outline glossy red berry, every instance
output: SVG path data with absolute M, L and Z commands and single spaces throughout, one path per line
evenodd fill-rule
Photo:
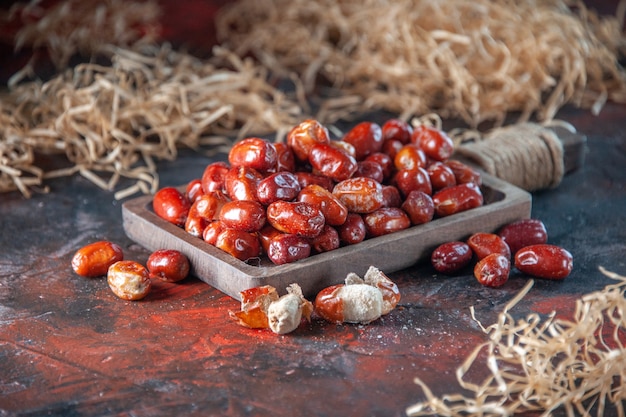
M 566 278 L 571 272 L 573 268 L 573 257 L 568 251 L 558 246 L 547 244 L 538 244 L 525 247 L 519 250 L 515 256 L 515 267 L 522 272 L 536 277 L 550 279 L 558 280 Z

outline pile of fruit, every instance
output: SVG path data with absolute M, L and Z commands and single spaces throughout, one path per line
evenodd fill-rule
M 478 232 L 473 234 L 465 241 L 455 241 L 443 243 L 432 252 L 431 259 L 432 266 L 440 273 L 453 274 L 461 270 L 475 261 L 473 273 L 476 279 L 482 284 L 489 287 L 499 287 L 505 284 L 509 277 L 512 265 L 524 274 L 540 278 L 558 280 L 566 278 L 570 273 L 573 267 L 573 257 L 566 249 L 547 243 L 548 236 L 546 228 L 542 221 L 535 219 L 523 219 L 504 226 L 495 233 Z
M 288 132 L 285 142 L 275 143 L 256 137 L 246 138 L 235 144 L 229 152 L 228 161 L 208 164 L 201 177 L 188 182 L 185 192 L 173 187 L 163 187 L 154 195 L 153 208 L 157 215 L 239 259 L 245 261 L 257 259 L 264 254 L 275 264 L 290 263 L 317 253 L 333 250 L 345 245 L 356 244 L 368 238 L 385 235 L 483 205 L 480 173 L 466 164 L 451 159 L 455 145 L 443 130 L 433 126 L 419 123 L 414 126 L 397 119 L 390 119 L 381 126 L 372 122 L 360 122 L 338 140 L 331 140 L 328 129 L 315 120 L 305 120 Z
M 190 269 L 190 265 L 187 257 L 179 251 L 168 249 L 160 249 L 152 252 L 147 261 L 145 266 L 135 260 L 125 260 L 122 248 L 114 242 L 103 240 L 86 245 L 77 250 L 73 256 L 71 262 L 72 269 L 77 275 L 88 278 L 95 278 L 106 275 L 109 287 L 115 295 L 122 299 L 132 301 L 141 300 L 148 295 L 152 287 L 152 279 L 158 279 L 168 282 L 178 282 L 187 277 Z

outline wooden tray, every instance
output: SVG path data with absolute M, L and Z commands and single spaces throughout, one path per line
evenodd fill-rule
M 235 258 L 157 216 L 151 209 L 152 196 L 139 197 L 122 204 L 123 227 L 130 238 L 150 250 L 165 248 L 179 250 L 189 258 L 193 275 L 235 299 L 240 299 L 239 292 L 248 288 L 264 285 L 272 285 L 282 294 L 290 283 L 299 283 L 308 299 L 314 298 L 318 291 L 328 286 L 343 282 L 349 271 L 362 276 L 371 264 L 385 273 L 389 273 L 406 268 L 429 257 L 435 247 L 447 241 L 463 240 L 475 232 L 492 232 L 507 223 L 531 216 L 531 194 L 494 177 L 483 174 L 484 206 L 433 221 L 398 232 L 364 241 L 360 244 L 344 247 L 289 264 L 275 265 L 264 257 L 257 265 L 250 265 Z

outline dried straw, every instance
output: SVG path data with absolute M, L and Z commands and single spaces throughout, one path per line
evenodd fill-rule
M 44 83 L 39 82 L 21 83 L 0 100 L 0 192 L 18 188 L 27 197 L 31 186 L 42 184 L 42 179 L 79 173 L 103 189 L 114 190 L 121 177 L 136 179 L 136 184 L 117 193 L 115 198 L 123 198 L 136 192 L 153 193 L 159 185 L 154 159 L 175 159 L 180 147 L 199 148 L 208 147 L 210 152 L 225 151 L 231 144 L 227 137 L 285 131 L 296 122 L 300 109 L 266 81 L 266 71 L 248 60 L 243 60 L 222 49 L 215 49 L 215 59 L 222 63 L 218 66 L 204 62 L 184 53 L 175 52 L 166 45 L 160 47 L 146 46 L 136 51 L 109 46 L 112 66 L 82 64 Z M 72 166 L 45 173 L 34 165 L 35 153 L 64 153 Z
M 313 2 L 305 0 L 240 0 L 223 9 L 217 20 L 218 35 L 223 44 L 242 56 L 252 54 L 277 74 L 294 74 L 308 94 L 318 93 L 323 82 L 330 83 L 333 88 L 321 105 L 318 119 L 327 123 L 383 108 L 408 120 L 413 115 L 435 112 L 446 118 L 462 118 L 473 127 L 484 121 L 493 121 L 499 126 L 509 112 L 520 112 L 520 121 L 527 121 L 533 114 L 540 120 L 550 120 L 564 104 L 569 103 L 599 111 L 607 99 L 626 103 L 626 73 L 617 62 L 626 50 L 626 38 L 622 30 L 626 1 L 621 0 L 617 18 L 600 18 L 578 1 L 560 0 L 517 1 L 513 0 L 396 0 L 322 0 Z
M 508 311 L 531 289 L 532 281 L 509 303 L 493 325 L 482 329 L 489 337 L 489 341 L 477 347 L 457 370 L 457 379 L 461 387 L 474 393 L 473 398 L 456 393 L 436 397 L 421 378 L 414 379 L 426 395 L 426 401 L 417 403 L 405 410 L 409 416 L 439 415 L 444 416 L 510 416 L 530 411 L 541 412 L 546 417 L 557 410 L 564 410 L 568 416 L 596 414 L 601 417 L 607 409 L 607 405 L 612 404 L 620 417 L 625 416 L 624 405 L 626 398 L 626 301 L 626 278 L 600 268 L 602 273 L 619 282 L 584 296 L 577 301 L 573 320 L 557 319 L 553 314 L 545 320 L 535 313 L 517 321 Z M 469 382 L 471 370 L 479 368 L 492 373 L 481 384 Z
M 21 27 L 14 39 L 15 50 L 28 48 L 47 53 L 49 59 L 60 69 L 66 68 L 69 61 L 76 54 L 91 56 L 99 53 L 106 45 L 113 44 L 122 47 L 129 47 L 138 43 L 150 43 L 156 40 L 159 29 L 158 19 L 160 15 L 160 9 L 156 1 L 136 1 L 114 0 L 95 1 L 91 0 L 68 0 L 57 2 L 44 6 L 40 0 L 32 0 L 28 2 L 17 2 L 6 12 L 0 15 L 0 20 Z
M 581 4 L 555 0 L 516 2 L 512 0 L 363 1 L 241 0 L 226 7 L 216 21 L 223 45 L 210 63 L 153 43 L 160 9 L 155 1 L 91 0 L 69 0 L 43 9 L 37 0 L 14 6 L 1 20 L 23 24 L 16 36 L 16 48 L 28 47 L 47 52 L 61 70 L 74 55 L 83 54 L 110 60 L 111 65 L 81 64 L 45 82 L 32 81 L 35 66 L 31 63 L 11 77 L 9 92 L 0 96 L 0 192 L 18 189 L 27 197 L 46 178 L 79 173 L 104 189 L 115 189 L 121 177 L 134 178 L 137 183 L 115 195 L 119 198 L 138 192 L 152 192 L 159 182 L 154 159 L 176 158 L 178 146 L 210 146 L 213 151 L 226 148 L 228 137 L 276 132 L 279 138 L 308 111 L 310 103 L 318 106 L 317 120 L 329 124 L 380 109 L 391 111 L 404 119 L 435 112 L 442 117 L 462 117 L 473 127 L 488 119 L 500 124 L 511 110 L 521 112 L 520 121 L 534 114 L 549 121 L 561 106 L 569 102 L 599 111 L 606 100 L 626 102 L 626 75 L 616 61 L 626 48 L 621 23 L 626 12 L 626 0 L 621 0 L 617 18 L 600 19 Z M 36 155 L 51 152 L 66 154 L 70 167 L 45 173 L 37 164 Z M 288 98 L 267 80 L 278 76 L 295 82 L 295 98 Z M 259 59 L 261 66 L 241 57 L 251 53 Z M 322 102 L 314 102 L 321 91 Z
M 234 139 L 250 134 L 283 134 L 299 120 L 300 108 L 269 82 L 268 71 L 249 59 L 242 59 L 222 48 L 216 48 L 211 61 L 202 61 L 186 53 L 174 51 L 168 44 L 157 46 L 154 42 L 160 10 L 156 1 L 95 1 L 70 0 L 43 8 L 38 1 L 16 4 L 0 19 L 22 25 L 15 38 L 16 50 L 27 46 L 38 52 L 45 51 L 62 72 L 45 82 L 34 79 L 34 59 L 8 81 L 9 91 L 0 95 L 0 193 L 17 189 L 26 197 L 41 187 L 45 179 L 78 173 L 103 189 L 115 190 L 121 178 L 135 179 L 135 184 L 116 192 L 115 198 L 123 198 L 138 192 L 151 193 L 159 186 L 155 160 L 176 158 L 180 147 L 188 147 L 213 153 L 226 151 Z M 37 154 L 62 153 L 67 157 L 68 166 L 46 172 L 38 166 Z M 91 61 L 66 70 L 67 62 L 75 55 L 92 57 Z M 95 64 L 95 60 L 106 61 L 104 65 Z

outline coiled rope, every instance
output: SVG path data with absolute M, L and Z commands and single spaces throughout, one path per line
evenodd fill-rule
M 456 153 L 472 161 L 489 174 L 499 178 L 528 191 L 558 187 L 565 173 L 563 144 L 557 135 L 550 127 L 532 123 L 521 123 L 495 129 L 484 136 L 462 144 L 456 148 Z

